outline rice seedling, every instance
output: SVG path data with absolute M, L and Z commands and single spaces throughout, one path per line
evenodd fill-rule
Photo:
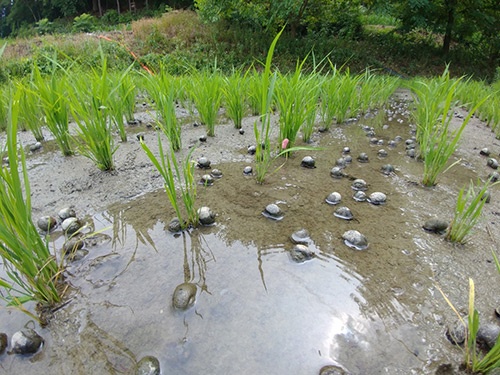
M 42 123 L 43 123 L 39 96 L 34 91 L 31 83 L 24 83 L 20 81 L 15 83 L 16 89 L 22 92 L 20 99 L 20 120 L 26 129 L 30 130 L 36 140 L 40 142 L 44 140 L 44 136 L 42 130 Z
M 467 190 L 464 187 L 460 190 L 458 195 L 453 218 L 448 228 L 445 238 L 452 242 L 465 243 L 472 230 L 476 225 L 480 219 L 483 207 L 485 203 L 485 194 L 489 188 L 497 184 L 496 182 L 492 184 L 488 180 L 480 189 L 471 182 Z
M 358 109 L 357 106 L 358 102 L 357 95 L 357 87 L 361 77 L 360 75 L 356 76 L 351 75 L 348 68 L 343 74 L 337 75 L 338 79 L 335 90 L 332 94 L 333 100 L 330 104 L 334 106 L 335 119 L 337 124 L 343 123 L 348 117 L 356 114 Z
M 315 105 L 308 104 L 309 101 L 316 99 L 314 91 L 317 87 L 316 74 L 310 74 L 305 77 L 302 73 L 302 68 L 307 58 L 300 63 L 297 62 L 295 72 L 289 76 L 280 75 L 276 86 L 275 95 L 277 107 L 279 111 L 279 123 L 280 127 L 279 138 L 279 144 L 281 145 L 284 139 L 288 140 L 286 147 L 290 148 L 294 145 L 298 132 L 308 118 L 313 116 L 311 112 L 315 113 L 316 109 Z M 288 149 L 287 156 L 291 150 Z
M 10 90 L 11 86 L 3 85 L 1 86 L 0 87 L 0 129 L 1 131 L 6 130 L 7 119 L 8 111 L 8 103 L 10 96 L 11 98 Z
M 419 144 L 420 156 L 424 164 L 424 170 L 422 183 L 426 186 L 435 186 L 438 174 L 445 170 L 448 160 L 455 151 L 457 147 L 463 131 L 476 110 L 486 98 L 485 98 L 471 109 L 460 125 L 457 130 L 449 131 L 449 127 L 453 116 L 452 110 L 456 104 L 455 98 L 457 87 L 461 80 L 451 80 L 447 69 L 441 78 L 427 83 L 423 81 L 419 81 L 414 84 L 412 88 L 417 97 L 417 102 L 415 116 L 417 128 L 416 137 Z
M 201 72 L 197 71 L 191 75 L 191 83 L 188 89 L 189 89 L 190 96 L 198 112 L 201 123 L 207 127 L 207 136 L 215 136 L 215 126 L 222 99 L 222 92 L 221 88 L 222 84 L 222 80 L 215 66 L 212 72 L 205 70 Z
M 43 307 L 53 305 L 61 301 L 62 293 L 61 287 L 63 279 L 61 267 L 49 250 L 47 241 L 41 238 L 32 219 L 30 186 L 27 173 L 25 155 L 22 147 L 18 148 L 17 139 L 17 129 L 21 91 L 18 90 L 11 99 L 8 111 L 7 138 L 6 144 L 9 166 L 2 166 L 0 170 L 0 254 L 8 279 L 0 279 L 0 286 L 3 290 L 0 294 L 0 298 L 7 302 L 9 306 L 18 308 L 36 318 L 35 316 L 23 307 L 24 302 L 35 301 Z
M 304 105 L 305 105 L 305 121 L 301 128 L 302 136 L 302 140 L 306 143 L 310 142 L 317 116 L 318 112 L 318 99 L 320 94 L 320 90 L 322 82 L 322 78 L 317 73 L 309 82 L 310 87 L 306 89 L 309 93 Z
M 181 125 L 176 116 L 175 105 L 176 95 L 178 91 L 177 86 L 177 81 L 162 68 L 159 74 L 154 76 L 149 75 L 145 77 L 146 85 L 149 96 L 154 102 L 154 106 L 156 110 L 157 119 L 157 123 L 159 127 L 170 141 L 171 147 L 175 152 L 181 149 Z
M 236 129 L 240 129 L 242 126 L 242 120 L 246 110 L 246 103 L 245 98 L 247 94 L 248 79 L 247 77 L 248 71 L 244 74 L 242 74 L 241 70 L 233 70 L 231 75 L 224 77 L 224 83 L 222 89 L 224 102 L 228 118 L 232 120 Z
M 337 76 L 340 74 L 336 66 L 332 66 L 332 71 L 325 77 L 321 83 L 320 90 L 320 104 L 318 110 L 322 127 L 326 130 L 329 130 L 334 121 L 335 117 L 335 91 L 337 87 Z
M 467 323 L 443 292 L 439 289 L 445 300 L 455 313 L 464 326 L 466 331 L 465 350 L 465 365 L 468 370 L 475 374 L 489 374 L 492 370 L 500 368 L 500 337 L 497 339 L 495 344 L 486 354 L 482 355 L 477 346 L 477 335 L 480 325 L 479 314 L 475 307 L 475 285 L 473 280 L 469 278 L 469 303 Z
M 67 96 L 67 83 L 66 75 L 61 75 L 62 68 L 54 61 L 52 61 L 52 68 L 50 76 L 47 80 L 43 78 L 37 65 L 34 66 L 32 80 L 35 92 L 38 94 L 40 106 L 47 126 L 50 131 L 53 135 L 60 149 L 65 156 L 69 156 L 73 154 L 72 137 L 69 132 L 69 106 Z
M 262 102 L 261 104 L 262 97 L 261 92 L 262 94 L 262 81 L 260 73 L 253 67 L 247 71 L 248 79 L 248 88 L 247 101 L 250 111 L 253 116 L 259 115 L 262 107 Z M 252 72 L 250 75 L 248 72 Z
M 112 124 L 110 120 L 109 98 L 111 94 L 110 89 L 109 82 L 107 78 L 107 63 L 104 57 L 102 67 L 100 72 L 94 71 L 89 75 L 81 75 L 72 81 L 71 102 L 71 112 L 78 126 L 78 136 L 81 141 L 79 147 L 81 154 L 94 162 L 98 168 L 105 171 L 109 171 L 114 169 L 114 165 L 113 156 L 117 149 L 114 144 L 114 140 L 112 132 Z
M 360 78 L 358 92 L 358 102 L 356 106 L 361 113 L 366 113 L 369 109 L 379 108 L 386 104 L 391 95 L 394 93 L 399 84 L 399 77 L 379 76 L 374 74 L 368 69 L 366 69 L 364 74 Z
M 127 142 L 127 133 L 125 127 L 125 121 L 133 121 L 134 116 L 136 89 L 135 85 L 130 76 L 132 67 L 132 65 L 124 71 L 119 74 L 113 74 L 108 77 L 110 89 L 106 104 L 109 109 L 109 114 L 117 130 L 122 142 Z
M 259 119 L 260 123 L 260 130 L 256 120 L 254 124 L 254 132 L 256 143 L 256 150 L 255 157 L 256 165 L 255 169 L 256 173 L 256 179 L 258 183 L 263 183 L 264 181 L 272 160 L 271 155 L 271 149 L 269 136 L 270 132 L 272 105 L 277 77 L 277 72 L 271 73 L 271 65 L 275 47 L 284 29 L 284 27 L 276 36 L 271 44 L 267 54 L 264 70 L 261 75 L 261 81 L 258 86 L 260 89 L 258 93 L 260 106 L 260 115 Z
M 158 141 L 159 157 L 155 156 L 145 143 L 141 140 L 141 146 L 150 160 L 161 175 L 164 181 L 164 185 L 166 193 L 171 204 L 183 229 L 198 226 L 198 213 L 195 206 L 196 196 L 196 183 L 194 179 L 194 164 L 191 158 L 194 148 L 190 151 L 182 164 L 179 163 L 172 148 L 168 154 L 164 152 L 160 134 L 159 132 L 157 136 Z M 184 213 L 181 209 L 177 193 L 176 184 L 180 191 L 180 195 L 184 208 Z

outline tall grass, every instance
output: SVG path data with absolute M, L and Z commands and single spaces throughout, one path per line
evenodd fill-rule
M 485 203 L 485 193 L 490 187 L 496 185 L 497 183 L 492 184 L 488 181 L 478 190 L 471 181 L 467 191 L 465 191 L 465 187 L 460 190 L 458 195 L 453 219 L 447 230 L 446 238 L 452 242 L 465 243 L 470 233 L 480 219 L 483 207 Z
M 117 149 L 114 142 L 109 104 L 109 98 L 113 93 L 109 84 L 106 59 L 104 57 L 100 71 L 94 71 L 90 74 L 85 74 L 75 77 L 72 82 L 71 101 L 71 112 L 78 126 L 78 136 L 80 140 L 79 150 L 81 154 L 94 162 L 98 168 L 105 171 L 109 171 L 114 169 L 114 165 L 113 156 Z
M 171 148 L 175 151 L 181 150 L 181 125 L 176 116 L 175 107 L 175 101 L 177 98 L 178 84 L 174 77 L 169 74 L 164 68 L 160 68 L 160 73 L 154 76 L 151 75 L 145 76 L 146 88 L 150 97 L 154 102 L 154 108 L 156 109 L 157 123 L 170 142 Z
M 429 82 L 418 81 L 413 84 L 412 89 L 417 98 L 416 110 L 414 114 L 417 127 L 416 136 L 419 146 L 419 153 L 424 165 L 424 170 L 422 183 L 426 186 L 435 186 L 438 175 L 445 170 L 448 160 L 455 151 L 466 126 L 477 108 L 486 98 L 469 111 L 468 115 L 463 119 L 461 125 L 455 131 L 450 131 L 450 124 L 453 117 L 453 110 L 456 104 L 456 92 L 461 79 L 454 80 L 450 79 L 448 69 L 446 69 L 442 76 Z
M 246 97 L 248 89 L 248 79 L 247 75 L 249 71 L 242 75 L 241 69 L 233 70 L 233 72 L 224 78 L 224 82 L 222 87 L 223 95 L 223 99 L 226 110 L 227 117 L 232 120 L 236 129 L 240 129 L 242 126 L 242 121 L 246 111 Z
M 39 102 L 47 127 L 53 135 L 60 149 L 65 157 L 74 154 L 72 137 L 69 132 L 69 109 L 66 72 L 54 61 L 52 61 L 50 76 L 46 79 L 42 77 L 39 67 L 36 64 L 33 69 L 33 83 L 34 89 L 39 97 Z
M 222 79 L 215 66 L 212 71 L 205 70 L 192 72 L 191 80 L 191 84 L 189 88 L 190 96 L 198 112 L 201 123 L 207 127 L 207 136 L 215 136 L 215 126 L 222 99 Z
M 167 154 L 164 151 L 160 135 L 158 132 L 158 140 L 159 156 L 155 156 L 148 146 L 141 140 L 141 145 L 146 154 L 163 178 L 165 190 L 169 200 L 179 220 L 182 230 L 192 226 L 195 227 L 198 225 L 198 213 L 195 204 L 197 191 L 196 190 L 196 182 L 194 179 L 194 162 L 190 159 L 194 149 L 193 147 L 182 164 L 179 163 L 172 148 Z M 177 186 L 180 191 L 180 197 L 184 207 L 182 212 L 177 192 Z
M 3 290 L 0 294 L 0 298 L 7 301 L 9 305 L 20 309 L 34 317 L 33 314 L 24 309 L 23 303 L 33 300 L 45 306 L 50 306 L 60 302 L 62 293 L 61 288 L 63 278 L 61 268 L 49 250 L 48 243 L 41 238 L 32 219 L 30 184 L 28 178 L 24 152 L 22 147 L 18 148 L 17 139 L 17 129 L 21 91 L 17 91 L 11 100 L 8 111 L 7 142 L 7 151 L 9 162 L 9 167 L 3 165 L 0 170 L 0 254 L 9 279 L 0 279 L 0 286 Z

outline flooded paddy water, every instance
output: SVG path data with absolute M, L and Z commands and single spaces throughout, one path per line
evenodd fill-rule
M 497 251 L 499 203 L 497 187 L 493 188 L 491 202 L 484 207 L 483 219 L 467 244 L 458 246 L 422 229 L 423 222 L 432 218 L 451 219 L 458 189 L 491 173 L 479 151 L 484 146 L 498 153 L 500 146 L 493 133 L 475 118 L 471 121 L 453 161 L 462 159 L 431 188 L 421 187 L 422 163 L 406 155 L 405 140 L 412 136 L 407 115 L 384 115 L 333 126 L 327 133 L 314 133 L 313 144 L 318 150 L 296 152 L 288 161 L 279 157 L 264 184 L 258 185 L 253 176 L 243 176 L 243 168 L 253 164 L 253 157 L 247 154 L 247 146 L 253 143 L 253 119 L 246 119 L 244 136 L 229 123 L 216 127 L 216 136 L 197 146 L 193 157 L 207 156 L 224 175 L 211 186 L 198 186 L 197 205 L 210 207 L 217 215 L 215 225 L 175 234 L 166 231 L 173 214 L 157 172 L 150 166 L 134 136 L 117 151 L 117 171 L 105 174 L 80 157 L 63 158 L 55 150 L 28 157 L 35 217 L 50 214 L 69 204 L 99 232 L 98 240 L 87 243 L 88 255 L 67 265 L 67 280 L 71 286 L 66 305 L 57 310 L 46 328 L 30 323 L 45 340 L 42 351 L 30 357 L 0 354 L 0 369 L 6 374 L 134 374 L 137 362 L 146 355 L 158 358 L 162 374 L 318 374 L 323 366 L 336 365 L 351 374 L 458 374 L 463 352 L 446 340 L 445 329 L 457 319 L 439 291 L 439 287 L 464 315 L 467 309 L 469 276 L 476 282 L 476 305 L 484 322 L 499 323 L 493 312 L 500 304 L 498 292 L 500 277 L 496 272 L 491 251 Z M 292 260 L 290 235 L 301 228 L 310 233 L 313 258 L 300 264 Z M 194 283 L 197 289 L 195 304 L 185 311 L 172 308 L 172 295 L 177 285 L 185 282 Z M 380 191 L 387 196 L 386 204 L 378 205 L 353 200 L 352 182 L 359 177 L 368 183 L 367 195 Z M 11 336 L 30 320 L 18 311 L 0 310 L 0 330 Z M 341 234 L 355 229 L 367 237 L 369 248 L 359 251 L 346 246 Z M 349 147 L 353 161 L 345 167 L 343 179 L 329 176 L 344 147 Z M 183 143 L 194 145 L 205 129 L 186 125 Z M 273 202 L 284 212 L 284 219 L 275 221 L 262 216 L 263 209 Z M 345 221 L 333 215 L 338 206 L 347 206 L 353 214 L 353 220 Z M 342 200 L 337 207 L 324 202 L 331 192 L 339 192 Z M 300 167 L 303 156 L 314 156 L 316 169 Z M 370 126 L 384 145 L 372 144 L 364 126 Z M 53 236 L 54 248 L 60 249 L 64 240 L 57 229 Z M 147 145 L 156 143 L 155 130 L 145 129 Z M 392 101 L 392 110 L 401 107 L 404 114 L 409 103 Z M 386 163 L 395 166 L 395 172 L 387 175 L 380 171 Z M 370 162 L 360 163 L 356 159 L 361 152 L 367 153 Z M 399 135 L 403 139 L 391 148 L 387 143 Z M 387 150 L 387 157 L 379 157 L 379 149 Z M 197 169 L 197 179 L 207 172 Z

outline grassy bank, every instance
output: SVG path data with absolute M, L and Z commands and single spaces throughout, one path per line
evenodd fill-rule
M 163 65 L 170 74 L 182 74 L 190 67 L 201 68 L 212 66 L 216 60 L 219 69 L 228 72 L 234 67 L 248 67 L 257 60 L 263 61 L 274 35 L 223 24 L 203 24 L 193 11 L 172 11 L 155 18 L 144 18 L 125 25 L 119 25 L 112 31 L 44 35 L 26 39 L 20 38 L 8 41 L 0 71 L 0 81 L 28 75 L 35 61 L 42 71 L 50 66 L 50 58 L 57 54 L 60 63 L 66 66 L 74 64 L 81 65 L 82 69 L 98 67 L 101 59 L 98 47 L 99 43 L 108 57 L 109 68 L 123 70 L 135 60 L 138 69 L 142 65 L 156 71 Z M 310 34 L 299 38 L 293 38 L 284 34 L 276 47 L 274 63 L 281 71 L 294 70 L 297 59 L 304 59 L 311 51 L 316 59 L 310 59 L 304 70 L 311 70 L 314 64 L 329 58 L 334 65 L 349 67 L 352 72 L 361 72 L 367 67 L 387 73 L 408 77 L 418 75 L 428 76 L 441 74 L 446 63 L 450 63 L 450 71 L 453 76 L 471 75 L 477 78 L 491 80 L 495 77 L 496 67 L 493 62 L 481 58 L 477 51 L 471 51 L 457 47 L 444 57 L 440 52 L 440 41 L 418 31 L 406 34 L 398 33 L 393 25 L 365 25 L 363 33 L 355 39 Z

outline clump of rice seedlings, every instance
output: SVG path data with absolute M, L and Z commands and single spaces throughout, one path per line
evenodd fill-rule
M 464 362 L 468 371 L 475 374 L 487 374 L 496 369 L 500 368 L 500 337 L 497 339 L 495 345 L 485 354 L 482 356 L 477 344 L 477 336 L 480 325 L 479 313 L 475 308 L 475 288 L 474 281 L 469 278 L 469 304 L 467 322 L 465 320 L 460 314 L 451 302 L 441 290 L 440 291 L 445 300 L 459 318 L 465 329 L 466 333 Z M 497 266 L 500 273 L 500 266 L 496 258 Z
M 215 67 L 211 73 L 207 70 L 201 71 L 195 71 L 191 76 L 191 83 L 188 89 L 191 98 L 198 112 L 201 123 L 207 127 L 207 136 L 215 136 L 215 126 L 222 99 L 222 80 L 220 75 Z
M 336 123 L 339 124 L 343 123 L 347 118 L 356 114 L 358 109 L 357 106 L 358 98 L 357 87 L 361 77 L 360 75 L 356 76 L 351 75 L 348 68 L 343 74 L 336 75 L 338 79 L 331 103 L 334 107 Z
M 261 73 L 257 72 L 255 68 L 253 68 L 246 73 L 251 72 L 248 76 L 247 101 L 250 111 L 253 116 L 259 115 L 262 107 L 262 102 L 261 104 L 262 97 L 261 92 L 262 94 L 262 80 Z
M 6 301 L 8 305 L 18 308 L 32 317 L 38 319 L 34 314 L 23 307 L 24 302 L 37 301 L 41 308 L 53 306 L 61 301 L 63 292 L 61 287 L 63 279 L 61 267 L 49 250 L 47 241 L 41 238 L 32 219 L 30 186 L 28 178 L 24 151 L 17 143 L 17 127 L 19 111 L 19 102 L 21 93 L 18 89 L 11 100 L 8 110 L 7 139 L 7 151 L 9 166 L 2 166 L 0 170 L 0 254 L 8 279 L 0 278 L 0 299 Z
M 447 230 L 446 239 L 452 242 L 465 243 L 469 235 L 480 219 L 483 207 L 486 201 L 485 194 L 490 187 L 496 185 L 497 183 L 491 184 L 488 180 L 480 189 L 471 182 L 467 190 L 464 187 L 460 190 L 458 195 L 453 218 Z
M 305 143 L 309 143 L 311 139 L 318 112 L 318 101 L 322 80 L 319 75 L 320 74 L 316 74 L 308 83 L 309 87 L 305 90 L 309 93 L 304 105 L 305 105 L 305 121 L 301 128 L 302 138 Z
M 172 148 L 169 153 L 164 152 L 159 132 L 158 134 L 158 140 L 159 156 L 155 156 L 146 144 L 141 140 L 141 145 L 146 154 L 163 178 L 165 190 L 169 200 L 179 220 L 182 229 L 186 229 L 190 227 L 196 227 L 198 224 L 198 213 L 195 205 L 196 197 L 196 182 L 194 178 L 194 170 L 195 166 L 191 158 L 193 147 L 182 164 L 179 163 Z M 180 197 L 185 211 L 182 211 L 178 197 L 177 190 L 177 185 L 180 191 Z
M 302 68 L 306 60 L 305 58 L 301 63 L 297 63 L 296 68 L 294 73 L 290 75 L 280 75 L 274 95 L 275 95 L 277 107 L 279 111 L 279 123 L 280 127 L 279 138 L 279 143 L 283 145 L 283 140 L 288 139 L 286 147 L 290 149 L 294 145 L 298 132 L 308 118 L 313 116 L 311 112 L 315 114 L 316 106 L 307 103 L 316 99 L 314 90 L 317 88 L 316 74 L 310 74 L 305 77 L 302 73 Z
M 7 119 L 8 111 L 8 103 L 9 99 L 11 96 L 11 92 L 10 88 L 11 86 L 4 85 L 0 85 L 0 130 L 2 131 L 6 130 Z
M 66 156 L 74 155 L 72 137 L 69 132 L 69 109 L 66 72 L 58 65 L 56 61 L 52 61 L 52 68 L 50 76 L 46 79 L 43 78 L 37 65 L 35 65 L 33 71 L 33 84 L 35 92 L 38 94 L 40 107 L 47 126 L 63 154 Z
M 175 151 L 181 150 L 181 126 L 176 116 L 175 105 L 176 95 L 178 91 L 177 86 L 177 81 L 162 68 L 159 74 L 154 76 L 149 75 L 145 77 L 147 91 L 150 97 L 154 102 L 154 107 L 156 111 L 158 125 L 170 142 L 171 148 Z
M 127 133 L 125 127 L 126 121 L 132 121 L 134 117 L 135 101 L 136 92 L 137 90 L 135 84 L 130 76 L 132 67 L 131 66 L 119 74 L 113 74 L 108 76 L 110 91 L 107 100 L 107 106 L 109 109 L 109 114 L 117 130 L 122 142 L 127 142 Z
M 335 119 L 335 91 L 337 87 L 338 75 L 340 74 L 336 66 L 332 66 L 331 72 L 325 76 L 321 83 L 320 90 L 320 104 L 318 110 L 321 124 L 323 129 L 329 130 Z
M 71 93 L 71 112 L 78 126 L 78 136 L 80 140 L 79 150 L 81 154 L 94 162 L 98 168 L 104 171 L 109 171 L 114 169 L 114 165 L 113 156 L 117 149 L 114 142 L 109 104 L 109 99 L 111 94 L 109 82 L 107 75 L 107 63 L 104 57 L 101 72 L 95 71 L 88 75 L 84 74 L 77 77 L 72 81 L 73 89 Z
M 242 120 L 246 111 L 246 100 L 248 81 L 247 75 L 248 71 L 244 74 L 242 74 L 241 70 L 235 70 L 228 76 L 224 77 L 224 82 L 222 88 L 223 96 L 223 100 L 226 110 L 227 117 L 232 120 L 236 129 L 240 129 L 242 126 Z
M 30 130 L 36 140 L 40 142 L 44 140 L 44 136 L 42 130 L 42 126 L 43 120 L 41 111 L 40 98 L 34 91 L 31 83 L 24 83 L 20 81 L 15 83 L 16 89 L 22 92 L 20 99 L 20 116 L 19 121 L 24 124 L 25 129 Z
M 360 78 L 358 85 L 358 95 L 359 97 L 357 106 L 356 106 L 361 113 L 366 113 L 369 109 L 379 108 L 386 104 L 390 97 L 394 93 L 398 86 L 400 81 L 398 77 L 383 76 L 375 75 L 368 69 L 366 69 L 364 74 Z
M 457 102 L 455 97 L 458 84 L 460 83 L 461 79 L 455 80 L 450 80 L 447 68 L 440 79 L 436 79 L 429 82 L 422 81 L 418 81 L 413 84 L 412 89 L 416 95 L 416 111 L 414 115 L 417 127 L 416 136 L 419 146 L 419 153 L 424 165 L 424 170 L 422 183 L 426 186 L 433 186 L 436 184 L 437 176 L 446 169 L 447 162 L 456 149 L 464 129 L 477 108 L 482 102 L 476 104 L 475 106 L 462 121 L 462 123 L 456 131 L 449 131 L 449 126 L 453 116 L 453 110 Z

